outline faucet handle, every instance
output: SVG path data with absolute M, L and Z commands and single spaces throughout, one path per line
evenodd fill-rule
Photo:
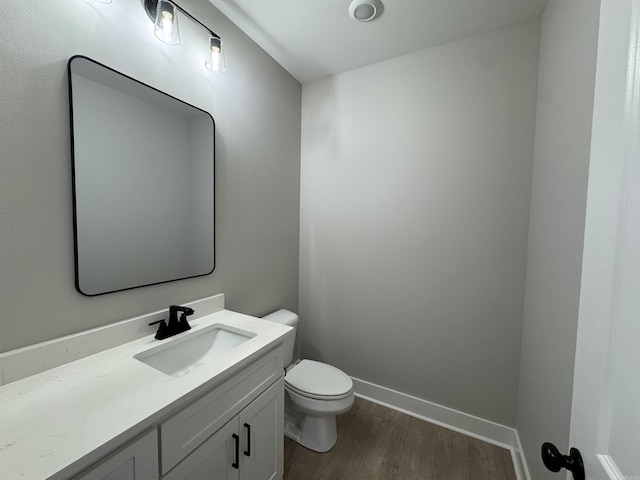
M 180 315 L 179 322 L 179 326 L 181 330 L 181 331 L 185 331 L 191 329 L 191 327 L 188 322 L 186 316 L 190 315 L 194 312 L 192 310 L 192 313 L 184 312 Z
M 148 324 L 148 325 L 152 326 L 153 325 L 159 324 L 159 326 L 155 336 L 155 338 L 160 340 L 164 339 L 168 337 L 168 329 L 167 324 L 165 319 L 160 319 L 162 320 L 155 321 Z

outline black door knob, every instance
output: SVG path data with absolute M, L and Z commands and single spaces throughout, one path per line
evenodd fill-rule
M 556 446 L 548 442 L 542 443 L 541 454 L 543 462 L 546 468 L 553 472 L 559 472 L 563 467 L 572 472 L 574 480 L 585 480 L 585 473 L 583 461 L 579 450 L 571 447 L 569 456 L 562 455 L 559 451 Z

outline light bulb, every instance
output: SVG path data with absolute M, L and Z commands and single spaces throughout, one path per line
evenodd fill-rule
M 178 21 L 176 14 L 176 7 L 170 2 L 166 0 L 158 0 L 156 10 L 155 28 L 154 33 L 159 40 L 167 44 L 174 45 L 178 44 L 180 40 Z
M 221 73 L 225 72 L 226 68 L 221 38 L 217 37 L 210 37 L 209 42 L 210 56 L 210 60 L 205 63 L 205 67 L 209 70 L 215 73 Z
M 168 12 L 164 11 L 162 13 L 161 26 L 160 30 L 162 34 L 164 43 L 171 44 L 172 29 L 173 31 L 172 24 L 172 15 Z

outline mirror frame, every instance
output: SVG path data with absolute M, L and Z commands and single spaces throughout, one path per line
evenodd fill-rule
M 92 297 L 171 282 L 210 275 L 216 269 L 216 243 L 215 186 L 215 148 L 216 144 L 215 137 L 215 120 L 210 113 L 193 105 L 112 68 L 84 55 L 74 55 L 67 61 L 68 94 L 70 118 L 71 173 L 73 204 L 74 265 L 75 277 L 75 289 L 84 296 Z M 213 231 L 212 242 L 212 259 L 213 265 L 210 271 L 191 275 L 174 277 L 159 281 L 134 285 L 96 293 L 88 293 L 83 291 L 80 284 L 78 224 L 77 186 L 76 165 L 76 141 L 74 133 L 74 112 L 73 105 L 74 101 L 72 79 L 72 63 L 74 59 L 83 59 L 150 90 L 171 100 L 192 108 L 208 116 L 212 123 L 212 187 L 213 191 L 212 220 Z

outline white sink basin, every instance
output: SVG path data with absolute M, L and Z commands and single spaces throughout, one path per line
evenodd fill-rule
M 166 374 L 177 377 L 181 376 L 222 354 L 229 351 L 256 336 L 254 333 L 221 324 L 215 324 L 201 330 L 186 333 L 171 339 L 163 340 L 161 345 L 134 355 L 134 358 Z

